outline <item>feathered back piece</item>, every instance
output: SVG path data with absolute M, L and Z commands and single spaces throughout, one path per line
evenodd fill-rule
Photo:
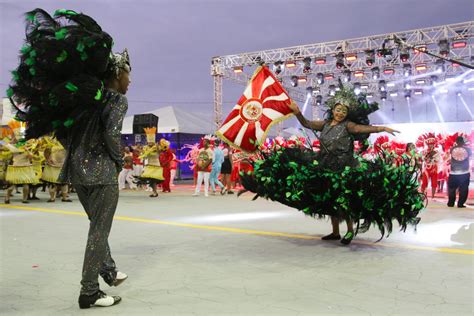
M 390 141 L 388 136 L 384 135 L 378 137 L 377 138 L 374 143 L 374 148 L 377 153 L 378 153 L 384 150 L 389 150 L 391 146 Z
M 157 128 L 155 127 L 151 127 L 153 128 L 144 128 L 144 131 L 146 135 L 147 143 L 155 143 L 156 141 L 156 134 Z
M 391 144 L 391 148 L 396 154 L 401 155 L 405 153 L 406 149 L 406 144 L 402 142 L 398 142 L 394 140 Z
M 449 152 L 454 145 L 455 147 L 456 141 L 456 139 L 460 136 L 462 136 L 465 140 L 469 137 L 465 134 L 456 132 L 455 134 L 449 135 L 444 138 L 443 148 L 445 152 Z
M 54 133 L 60 138 L 64 137 L 73 126 L 77 127 L 83 121 L 87 120 L 88 114 L 100 108 L 103 104 L 104 85 L 103 81 L 110 72 L 109 63 L 113 41 L 110 35 L 103 31 L 99 25 L 89 16 L 69 10 L 57 10 L 52 18 L 45 10 L 36 9 L 26 14 L 26 39 L 20 53 L 20 63 L 17 69 L 12 71 L 13 81 L 6 93 L 18 111 L 16 118 L 27 123 L 26 138 L 38 138 L 43 135 Z
M 416 145 L 419 147 L 423 147 L 423 145 L 433 145 L 437 146 L 438 144 L 438 140 L 435 134 L 431 132 L 427 133 L 426 133 L 419 136 Z

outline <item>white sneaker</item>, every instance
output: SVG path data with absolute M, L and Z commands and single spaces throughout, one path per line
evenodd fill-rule
M 191 195 L 193 196 L 199 196 L 199 193 L 196 193 L 196 192 Z
M 208 193 L 205 193 L 204 196 L 207 197 L 209 196 Z

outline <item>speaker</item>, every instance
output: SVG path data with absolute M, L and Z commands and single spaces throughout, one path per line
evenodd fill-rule
M 157 115 L 151 114 L 140 114 L 138 115 L 134 115 L 133 124 L 133 133 L 136 134 L 145 134 L 144 129 L 145 128 L 150 128 L 154 127 L 158 129 L 158 123 L 159 119 Z

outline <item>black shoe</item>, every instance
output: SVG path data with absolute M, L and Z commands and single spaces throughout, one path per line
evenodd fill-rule
M 461 208 L 466 208 L 466 206 L 464 205 L 459 205 L 456 207 Z
M 341 238 L 341 237 L 338 233 L 337 235 L 333 233 L 330 234 L 325 236 L 320 239 L 325 240 L 340 240 Z
M 227 191 L 227 194 L 233 194 L 235 193 L 231 190 Z
M 341 239 L 341 243 L 345 245 L 349 245 L 351 242 L 354 236 L 354 233 L 352 232 L 347 232 L 343 238 Z
M 107 307 L 112 306 L 117 304 L 121 301 L 121 297 L 117 296 L 109 296 L 107 295 L 103 292 L 99 290 L 98 292 L 92 295 L 84 295 L 82 293 L 79 297 L 78 304 L 79 302 L 79 307 L 82 309 L 90 308 L 92 306 Z
M 450 204 L 452 203 L 448 203 L 447 206 L 450 207 L 454 207 L 454 203 Z
M 38 197 L 34 196 L 33 197 L 32 196 L 30 200 L 40 200 Z
M 72 202 L 72 200 L 70 199 L 63 199 L 60 201 L 65 202 Z
M 31 203 L 27 200 L 23 200 L 22 203 L 27 204 Z

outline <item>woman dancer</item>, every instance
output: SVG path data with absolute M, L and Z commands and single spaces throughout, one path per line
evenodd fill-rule
M 320 132 L 320 151 L 316 153 L 309 149 L 285 148 L 266 155 L 266 159 L 257 161 L 253 175 L 242 175 L 244 188 L 261 196 L 275 200 L 303 211 L 308 215 L 322 217 L 330 215 L 332 224 L 332 233 L 322 238 L 324 240 L 340 240 L 339 220 L 346 219 L 348 231 L 340 242 L 348 245 L 358 231 L 366 231 L 372 223 L 376 224 L 384 235 L 385 230 L 392 231 L 392 219 L 397 219 L 405 230 L 407 224 L 416 224 L 419 220 L 416 216 L 423 205 L 423 195 L 417 192 L 417 182 L 405 168 L 387 165 L 382 158 L 370 162 L 354 156 L 354 140 L 365 140 L 370 133 L 387 132 L 392 134 L 399 131 L 386 127 L 368 125 L 368 115 L 378 109 L 377 103 L 368 104 L 362 96 L 356 96 L 352 90 L 345 88 L 341 85 L 341 90 L 327 102 L 328 109 L 326 121 L 309 121 L 301 113 L 297 105 L 293 103 L 290 107 L 304 127 Z M 358 223 L 355 231 L 353 225 L 353 221 Z

